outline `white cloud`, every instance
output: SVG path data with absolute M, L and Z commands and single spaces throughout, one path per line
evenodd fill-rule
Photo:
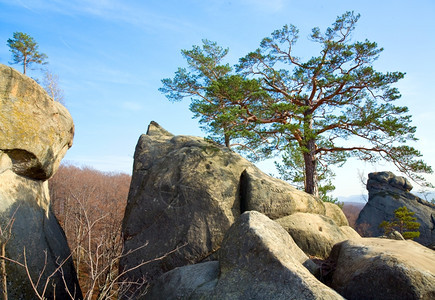
M 145 1 L 133 1 L 111 0 L 19 0 L 0 0 L 0 3 L 4 3 L 15 6 L 20 6 L 26 9 L 36 12 L 52 12 L 65 15 L 73 16 L 78 15 L 91 15 L 99 18 L 126 23 L 144 29 L 160 30 L 165 29 L 178 32 L 194 28 L 194 26 L 179 19 L 166 16 L 161 12 L 157 12 L 150 10 Z

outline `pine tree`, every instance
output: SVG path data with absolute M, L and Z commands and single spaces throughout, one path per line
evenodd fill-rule
M 179 68 L 173 79 L 162 79 L 163 87 L 159 89 L 172 101 L 179 101 L 186 97 L 191 99 L 190 109 L 214 140 L 247 154 L 250 158 L 257 159 L 285 153 L 291 161 L 302 159 L 302 168 L 293 179 L 297 182 L 303 180 L 305 192 L 319 197 L 319 175 L 328 173 L 330 166 L 341 166 L 351 157 L 374 163 L 383 160 L 393 163 L 399 170 L 414 180 L 425 180 L 420 174 L 432 172 L 432 168 L 421 159 L 422 153 L 408 144 L 417 140 L 415 135 L 416 127 L 411 125 L 411 117 L 406 106 L 397 106 L 393 103 L 402 96 L 394 85 L 405 76 L 402 72 L 377 72 L 372 65 L 383 51 L 374 41 L 352 41 L 352 34 L 360 16 L 348 11 L 340 17 L 323 33 L 316 26 L 309 38 L 321 52 L 307 60 L 298 59 L 295 53 L 298 31 L 294 25 L 286 25 L 280 30 L 275 31 L 260 43 L 260 48 L 241 58 L 234 69 L 222 61 L 229 51 L 205 39 L 202 47 L 194 46 L 192 50 L 181 50 L 187 62 L 187 68 Z
M 33 63 L 40 64 L 46 64 L 47 55 L 38 51 L 38 45 L 31 36 L 25 33 L 19 32 L 13 32 L 13 38 L 7 40 L 7 44 L 10 48 L 13 55 L 13 64 L 17 64 L 21 63 L 23 66 L 23 74 L 26 74 L 27 67 Z
M 383 228 L 386 235 L 390 233 L 395 230 L 399 231 L 405 239 L 412 239 L 416 238 L 420 236 L 420 232 L 418 230 L 420 223 L 416 222 L 417 218 L 412 216 L 416 213 L 411 211 L 405 206 L 400 207 L 394 211 L 395 216 L 392 221 L 384 221 L 378 226 Z

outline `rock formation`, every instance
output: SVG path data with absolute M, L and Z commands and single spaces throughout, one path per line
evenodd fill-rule
M 320 258 L 326 259 L 329 256 L 333 246 L 338 243 L 350 239 L 358 239 L 360 236 L 355 230 L 348 226 L 343 226 L 339 227 L 333 220 L 325 216 L 309 213 L 299 213 L 299 212 L 276 220 L 292 237 L 296 243 L 306 254 Z
M 402 299 L 406 297 L 413 299 L 429 299 L 434 296 L 433 252 L 411 241 L 378 239 L 363 239 L 350 227 L 343 213 L 337 206 L 323 202 L 259 171 L 254 165 L 228 149 L 197 137 L 172 135 L 152 121 L 146 135 L 141 136 L 136 148 L 133 176 L 123 225 L 125 256 L 120 263 L 121 270 L 133 269 L 124 278 L 132 282 L 146 276 L 151 284 L 147 294 L 136 299 L 341 299 Z M 391 180 L 392 188 L 409 190 L 409 184 L 396 178 Z M 401 285 L 396 292 L 392 290 L 398 281 Z M 336 291 L 324 284 L 332 284 Z M 144 261 L 149 263 L 136 267 Z M 415 261 L 411 258 L 415 251 Z
M 343 299 L 340 295 L 316 279 L 307 269 L 315 270 L 314 264 L 296 245 L 289 234 L 279 225 L 264 215 L 255 211 L 247 211 L 232 225 L 226 234 L 219 252 L 218 262 L 210 262 L 177 268 L 161 276 L 153 285 L 146 299 L 302 299 Z
M 54 174 L 67 150 L 72 144 L 74 129 L 72 118 L 66 109 L 60 104 L 53 101 L 35 81 L 4 65 L 0 65 L 0 224 L 3 234 L 0 243 L 5 250 L 5 256 L 23 264 L 25 256 L 30 274 L 35 283 L 41 272 L 43 272 L 37 292 L 42 293 L 44 285 L 49 275 L 54 273 L 45 293 L 45 298 L 52 299 L 55 293 L 57 299 L 69 299 L 66 288 L 79 299 L 81 294 L 65 234 L 51 211 L 47 180 Z M 14 262 L 6 262 L 6 268 L 9 299 L 36 299 L 25 269 Z M 62 262 L 61 271 L 56 271 Z
M 362 238 L 357 240 L 351 240 L 335 245 L 332 251 L 331 259 L 337 266 L 334 273 L 331 286 L 343 296 L 348 299 L 389 299 L 394 300 L 435 299 L 435 252 L 413 241 L 381 239 L 377 238 Z
M 330 207 L 326 209 L 323 202 L 307 194 L 296 189 L 287 183 L 264 174 L 257 167 L 229 149 L 198 137 L 184 136 L 173 136 L 153 121 L 149 126 L 147 134 L 140 137 L 135 151 L 132 181 L 123 224 L 123 230 L 125 242 L 125 252 L 140 249 L 124 257 L 120 263 L 122 270 L 131 268 L 143 261 L 149 261 L 162 256 L 178 248 L 178 250 L 157 261 L 147 264 L 128 273 L 128 280 L 137 280 L 143 277 L 156 278 L 163 273 L 178 267 L 216 259 L 216 252 L 220 247 L 225 233 L 243 212 L 253 210 L 263 213 L 273 220 L 299 212 L 319 214 L 332 223 L 347 224 L 343 212 Z M 139 248 L 147 242 L 147 247 Z M 334 238 L 336 242 L 343 240 Z
M 356 222 L 357 226 L 365 223 L 370 225 L 369 229 L 372 236 L 380 236 L 384 234 L 383 230 L 378 226 L 384 219 L 388 221 L 394 219 L 394 211 L 400 207 L 405 206 L 415 214 L 414 216 L 421 225 L 419 229 L 420 233 L 420 237 L 414 240 L 426 246 L 435 247 L 435 205 L 423 200 L 416 196 L 410 193 L 412 186 L 404 177 L 396 176 L 390 172 L 378 172 L 376 173 L 370 173 L 367 184 L 367 188 L 369 193 L 369 198 L 367 203 L 360 213 Z

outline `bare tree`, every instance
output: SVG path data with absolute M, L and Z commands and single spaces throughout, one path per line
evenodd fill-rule
M 41 85 L 46 91 L 51 98 L 55 101 L 59 102 L 64 105 L 65 105 L 64 98 L 64 91 L 60 88 L 59 81 L 59 76 L 48 69 L 45 69 L 44 71 Z
M 130 176 L 126 174 L 112 173 L 105 173 L 86 167 L 81 168 L 70 165 L 62 165 L 54 177 L 49 181 L 51 198 L 53 210 L 64 230 L 70 247 L 73 251 L 73 257 L 80 283 L 85 299 L 104 299 L 109 295 L 115 295 L 119 288 L 118 263 L 122 253 L 121 226 L 129 190 Z
M 65 287 L 68 287 L 63 271 L 64 264 L 72 257 L 74 261 L 84 299 L 136 299 L 143 295 L 131 294 L 131 290 L 141 293 L 146 293 L 147 282 L 145 277 L 134 281 L 127 281 L 124 275 L 148 263 L 162 259 L 174 252 L 178 251 L 183 245 L 161 256 L 149 261 L 143 261 L 129 269 L 119 270 L 119 260 L 147 246 L 148 242 L 133 250 L 124 251 L 121 234 L 121 225 L 127 198 L 130 180 L 130 176 L 125 174 L 103 173 L 86 167 L 82 168 L 69 165 L 61 165 L 55 176 L 49 180 L 52 208 L 64 229 L 72 253 L 62 261 L 57 262 L 55 270 L 48 275 L 47 252 L 44 253 L 46 260 L 37 276 L 33 275 L 27 255 L 26 248 L 23 249 L 23 254 L 19 259 L 8 257 L 5 251 L 0 252 L 0 275 L 2 280 L 3 294 L 3 299 L 8 299 L 6 282 L 7 278 L 6 261 L 24 269 L 33 291 L 37 299 L 45 299 L 53 283 L 55 274 L 60 273 Z M 9 239 L 14 218 L 13 217 L 0 228 L 1 245 L 6 244 Z M 66 290 L 67 294 L 71 299 L 77 298 L 75 291 Z
M 15 213 L 19 207 L 19 205 L 10 218 L 4 224 L 0 224 L 0 258 L 6 257 L 6 246 L 11 237 L 12 227 L 15 220 Z M 8 298 L 7 279 L 6 260 L 1 258 L 0 267 L 1 290 L 3 300 L 7 300 Z

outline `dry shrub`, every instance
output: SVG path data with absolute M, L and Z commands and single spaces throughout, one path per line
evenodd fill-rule
M 364 206 L 364 204 L 362 203 L 347 203 L 345 202 L 342 208 L 343 212 L 347 218 L 350 226 L 355 229 L 355 223 L 358 217 L 360 212 Z
M 106 173 L 87 167 L 78 167 L 71 165 L 61 165 L 58 171 L 49 182 L 52 208 L 65 232 L 70 247 L 72 252 L 80 283 L 85 299 L 91 299 L 110 298 L 116 295 L 117 283 L 113 283 L 118 274 L 118 262 L 122 252 L 121 226 L 128 195 L 129 186 L 131 179 L 130 175 L 119 173 Z

